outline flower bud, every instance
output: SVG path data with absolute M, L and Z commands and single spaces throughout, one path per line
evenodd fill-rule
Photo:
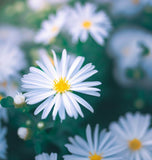
M 31 130 L 29 128 L 21 127 L 20 127 L 17 132 L 18 135 L 20 139 L 27 140 L 29 140 L 31 137 Z
M 14 98 L 14 104 L 16 108 L 20 108 L 24 106 L 25 102 L 25 96 L 21 93 L 17 93 L 17 94 Z

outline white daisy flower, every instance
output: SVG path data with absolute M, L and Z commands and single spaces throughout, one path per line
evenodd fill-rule
M 57 154 L 55 153 L 51 153 L 50 155 L 46 153 L 43 153 L 35 157 L 35 160 L 57 160 Z
M 147 87 L 152 86 L 150 83 L 149 78 L 152 73 L 151 71 L 152 67 L 151 61 L 152 59 L 152 49 L 151 45 L 152 37 L 149 33 L 141 29 L 133 27 L 129 27 L 127 28 L 123 28 L 118 30 L 111 38 L 108 45 L 108 52 L 111 57 L 114 58 L 115 62 L 114 73 L 115 79 L 121 84 L 128 86 L 135 86 L 135 85 Z M 135 69 L 140 67 L 141 71 L 141 72 L 145 71 L 145 76 L 143 80 L 143 77 L 141 82 L 141 79 L 138 83 L 135 79 L 128 78 L 126 73 L 128 69 Z M 144 51 L 144 48 L 142 48 L 141 44 L 145 46 L 149 50 L 149 54 L 147 53 L 146 55 L 142 55 Z M 135 72 L 135 77 L 139 78 L 138 77 L 140 73 L 139 72 Z
M 138 28 L 134 27 L 125 27 L 127 28 L 122 28 L 115 32 L 112 36 L 108 44 L 108 53 L 111 57 L 115 59 L 116 62 L 120 64 L 121 63 L 125 65 L 123 66 L 130 67 L 136 67 L 139 63 L 142 50 L 141 46 L 140 48 L 140 43 L 143 39 L 143 35 L 144 31 Z
M 46 9 L 48 9 L 48 8 L 50 5 L 48 0 L 27 0 L 27 4 L 31 10 L 32 9 L 34 11 L 42 11 Z
M 63 50 L 61 61 L 58 60 L 54 51 L 53 50 L 54 62 L 54 67 L 47 55 L 43 54 L 42 57 L 42 61 L 37 63 L 40 69 L 32 67 L 30 69 L 30 73 L 24 76 L 22 80 L 23 84 L 22 88 L 23 87 L 27 93 L 25 95 L 27 99 L 27 104 L 34 104 L 42 102 L 40 106 L 36 109 L 34 114 L 36 115 L 43 110 L 42 119 L 46 118 L 51 110 L 53 110 L 53 119 L 55 119 L 58 112 L 61 120 L 65 119 L 65 110 L 70 117 L 78 118 L 78 112 L 83 118 L 83 114 L 79 104 L 83 105 L 84 107 L 93 112 L 93 108 L 88 104 L 88 102 L 83 99 L 79 96 L 74 93 L 75 92 L 96 96 L 100 96 L 101 95 L 97 92 L 101 91 L 95 87 L 101 84 L 100 82 L 83 82 L 88 78 L 97 73 L 97 70 L 94 70 L 95 66 L 90 63 L 82 67 L 84 61 L 84 57 L 77 57 L 69 67 L 70 58 L 68 58 L 66 50 Z
M 0 83 L 2 83 L 6 81 L 11 78 L 11 77 L 16 76 L 20 73 L 18 72 L 21 71 L 25 66 L 25 60 L 23 52 L 17 47 L 11 46 L 6 44 L 4 45 L 0 45 L 1 52 L 0 53 L 0 58 L 1 56 L 0 61 Z
M 42 26 L 42 27 L 38 33 L 37 34 L 35 40 L 37 43 L 41 43 L 48 44 L 52 42 L 55 37 L 57 37 L 57 36 L 60 32 L 64 24 L 65 20 L 65 16 L 66 16 L 65 12 L 62 11 L 64 10 L 60 11 L 62 10 L 58 11 L 56 15 L 51 15 L 49 16 L 49 20 L 47 20 L 43 21 Z
M 144 8 L 144 7 L 148 6 L 149 0 L 112 0 L 108 3 L 110 4 L 110 9 L 113 14 L 113 15 L 120 16 L 132 17 L 132 16 L 136 15 L 141 12 Z
M 152 154 L 152 129 L 149 128 L 151 123 L 151 119 L 150 115 L 142 115 L 139 113 L 134 114 L 128 113 L 127 113 L 125 117 L 121 117 L 118 122 L 119 123 L 115 123 L 115 122 L 110 125 L 110 129 L 112 132 L 117 138 L 117 143 L 122 146 L 121 147 L 124 151 L 124 159 L 135 160 L 151 160 Z
M 104 38 L 108 36 L 108 33 L 111 27 L 111 25 L 109 19 L 106 14 L 102 11 L 96 12 L 96 8 L 93 4 L 89 3 L 88 3 L 83 6 L 79 3 L 77 3 L 74 9 L 69 9 L 69 15 L 67 25 L 67 29 L 72 36 L 73 42 L 77 42 L 80 39 L 81 42 L 86 42 L 87 38 L 88 40 L 89 35 L 89 33 L 92 37 L 98 44 L 103 45 L 104 43 Z
M 66 155 L 64 156 L 64 160 L 120 160 L 121 158 L 121 148 L 117 145 L 116 145 L 114 136 L 109 132 L 107 132 L 104 130 L 99 133 L 99 125 L 96 125 L 94 132 L 94 133 L 93 137 L 90 126 L 89 124 L 86 129 L 86 131 L 87 141 L 83 139 L 79 136 L 75 136 L 75 138 L 69 138 L 69 140 L 71 144 L 67 144 L 65 145 L 71 154 L 72 155 Z
M 6 128 L 2 128 L 1 123 L 0 124 L 0 159 L 6 159 L 7 145 L 6 137 L 7 131 L 7 129 Z

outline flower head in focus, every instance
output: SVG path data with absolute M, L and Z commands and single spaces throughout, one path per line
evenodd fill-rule
M 57 58 L 55 53 L 53 50 L 54 63 L 54 67 L 47 54 L 43 54 L 41 58 L 42 60 L 37 62 L 37 64 L 40 68 L 40 69 L 33 67 L 30 68 L 30 73 L 24 76 L 22 80 L 23 84 L 22 86 L 26 91 L 25 95 L 27 99 L 27 104 L 34 104 L 42 102 L 36 110 L 34 114 L 36 115 L 43 110 L 42 119 L 46 118 L 51 110 L 53 110 L 53 119 L 55 119 L 58 112 L 61 120 L 65 119 L 65 111 L 71 117 L 77 118 L 79 113 L 82 117 L 84 116 L 82 112 L 79 104 L 80 104 L 92 112 L 93 112 L 93 108 L 82 98 L 74 93 L 75 92 L 83 93 L 84 94 L 96 96 L 100 96 L 99 89 L 95 87 L 101 84 L 101 83 L 97 81 L 89 82 L 85 82 L 88 78 L 97 73 L 97 70 L 94 70 L 95 66 L 90 63 L 82 67 L 84 61 L 84 57 L 77 57 L 69 67 L 69 62 L 72 60 L 67 55 L 66 50 L 63 50 L 61 61 Z
M 98 44 L 103 45 L 104 43 L 104 38 L 106 38 L 111 27 L 111 24 L 109 19 L 106 14 L 102 11 L 96 12 L 96 6 L 90 3 L 88 3 L 83 6 L 79 3 L 76 3 L 76 5 L 74 9 L 69 9 L 69 16 L 67 24 L 67 28 L 72 37 L 73 41 L 73 42 L 77 42 L 80 39 L 81 42 L 86 42 L 86 41 L 88 38 L 90 34 L 92 37 Z
M 111 132 L 117 137 L 117 143 L 122 146 L 121 147 L 124 151 L 124 159 L 141 160 L 145 160 L 143 159 L 150 160 L 151 160 L 152 154 L 152 129 L 148 127 L 150 127 L 151 119 L 150 115 L 142 115 L 139 113 L 134 114 L 128 113 L 127 113 L 125 117 L 121 117 L 118 122 L 119 123 L 112 123 L 110 127 Z
M 121 149 L 115 142 L 115 137 L 109 132 L 107 132 L 104 130 L 99 133 L 99 125 L 96 125 L 93 136 L 92 134 L 90 125 L 88 125 L 86 129 L 86 133 L 87 141 L 83 139 L 79 136 L 75 136 L 75 138 L 69 138 L 69 140 L 71 144 L 67 144 L 65 145 L 71 154 L 72 155 L 66 155 L 64 156 L 64 160 L 104 160 L 121 160 Z
M 51 153 L 50 155 L 46 153 L 42 153 L 42 154 L 36 156 L 35 159 L 36 160 L 57 160 L 57 154 L 55 153 Z
M 52 42 L 55 37 L 57 37 L 57 36 L 60 32 L 62 27 L 63 27 L 65 20 L 66 14 L 63 10 L 59 10 L 61 11 L 58 11 L 56 15 L 50 15 L 48 20 L 43 21 L 42 26 L 42 27 L 38 33 L 37 34 L 35 40 L 37 43 L 41 43 L 48 44 Z

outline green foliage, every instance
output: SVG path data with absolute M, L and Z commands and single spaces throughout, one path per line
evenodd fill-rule
M 8 97 L 2 99 L 1 102 L 2 107 L 6 108 L 10 108 L 14 107 L 14 101 L 12 97 L 8 96 Z

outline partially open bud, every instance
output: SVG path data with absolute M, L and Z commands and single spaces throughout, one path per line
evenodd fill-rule
M 27 140 L 29 140 L 31 137 L 31 130 L 29 128 L 21 127 L 20 127 L 17 132 L 18 135 L 20 139 Z
M 25 104 L 25 96 L 21 93 L 17 93 L 17 94 L 14 98 L 14 104 L 16 108 L 22 108 Z

